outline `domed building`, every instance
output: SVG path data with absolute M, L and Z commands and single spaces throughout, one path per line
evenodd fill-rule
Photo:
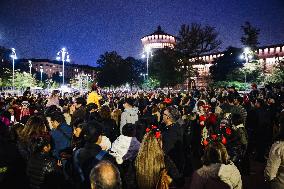
M 175 36 L 174 36 L 170 34 L 165 33 L 161 28 L 161 26 L 158 26 L 157 30 L 153 33 L 145 36 L 142 38 L 141 39 L 143 46 L 144 49 L 159 49 L 167 47 L 172 48 L 176 45 L 176 40 Z

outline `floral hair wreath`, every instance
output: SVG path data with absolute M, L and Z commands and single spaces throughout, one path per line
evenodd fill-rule
M 161 136 L 161 132 L 157 126 L 153 125 L 152 124 L 150 128 L 146 128 L 146 133 L 149 133 L 150 132 L 154 134 L 156 139 L 159 139 Z

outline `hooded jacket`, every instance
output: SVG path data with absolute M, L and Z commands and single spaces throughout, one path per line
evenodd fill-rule
M 124 112 L 121 115 L 120 131 L 122 134 L 122 128 L 126 123 L 130 123 L 135 124 L 136 121 L 138 121 L 138 108 L 134 107 L 132 108 L 125 108 Z
M 236 166 L 231 162 L 227 165 L 218 163 L 209 165 L 207 166 L 205 165 L 201 168 L 194 172 L 192 179 L 191 186 L 190 188 L 199 189 L 209 189 L 213 188 L 224 189 L 242 189 L 242 182 L 240 173 Z

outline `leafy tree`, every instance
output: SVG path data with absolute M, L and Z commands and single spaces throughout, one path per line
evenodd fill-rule
M 241 28 L 243 32 L 243 36 L 241 37 L 241 41 L 244 46 L 247 46 L 253 49 L 254 50 L 256 50 L 259 43 L 258 40 L 258 38 L 260 31 L 261 30 L 251 25 L 250 22 L 245 22 L 244 25 L 241 26 Z
M 105 54 L 101 55 L 99 59 L 97 61 L 98 66 L 100 70 L 98 74 L 98 82 L 100 86 L 105 87 L 115 86 L 116 87 L 121 85 L 125 83 L 129 80 L 129 71 L 130 69 L 128 68 L 129 64 L 125 64 L 125 61 L 117 52 L 114 51 L 110 52 L 106 52 Z
M 273 67 L 272 72 L 272 73 L 268 75 L 265 79 L 265 83 L 270 84 L 283 84 L 284 82 L 284 60 L 280 60 L 282 61 L 278 61 L 278 63 Z
M 242 52 L 242 49 L 233 47 L 228 47 L 226 51 L 224 52 L 224 56 L 222 56 L 217 59 L 213 62 L 213 66 L 210 67 L 210 71 L 212 78 L 215 82 L 218 81 L 223 81 L 227 80 L 227 76 L 237 69 L 242 67 L 243 65 L 243 59 L 242 61 L 239 57 Z
M 145 63 L 143 61 L 136 59 L 132 57 L 127 57 L 125 60 L 128 65 L 129 71 L 129 76 L 128 81 L 129 83 L 138 85 L 142 84 L 143 80 L 143 79 L 140 75 L 141 73 L 145 73 Z
M 178 52 L 174 50 L 169 48 L 164 48 L 166 49 L 160 49 L 156 51 L 155 52 L 153 57 L 149 64 L 149 73 L 150 77 L 159 81 L 161 87 L 165 87 L 174 86 L 184 81 L 185 70 L 181 69 L 182 64 L 181 66 L 179 59 L 180 59 Z
M 218 49 L 220 47 L 221 43 L 221 42 L 218 38 L 218 33 L 215 29 L 214 27 L 208 26 L 202 26 L 201 24 L 193 23 L 190 26 L 185 24 L 182 25 L 179 32 L 177 39 L 177 43 L 176 47 L 178 51 L 179 51 L 186 57 L 195 57 L 205 53 L 208 53 Z
M 15 88 L 18 89 L 24 89 L 31 86 L 36 86 L 37 81 L 36 81 L 35 77 L 26 72 L 19 72 L 18 70 L 16 71 L 15 72 L 15 81 L 14 79 L 15 84 Z M 10 78 L 10 83 L 12 83 L 12 78 Z

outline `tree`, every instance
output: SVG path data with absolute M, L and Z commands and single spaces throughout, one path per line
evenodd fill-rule
M 120 86 L 127 82 L 129 78 L 128 73 L 129 75 L 129 70 L 127 66 L 129 64 L 125 64 L 125 61 L 117 52 L 113 51 L 111 52 L 106 52 L 105 54 L 101 55 L 97 62 L 99 68 L 98 79 L 98 84 L 103 87 L 105 87 L 116 86 L 114 87 Z
M 24 89 L 31 86 L 36 86 L 37 81 L 36 81 L 35 77 L 29 74 L 30 73 L 23 72 L 19 72 L 17 69 L 15 72 L 15 82 L 14 80 L 15 88 L 18 89 Z M 10 78 L 10 83 L 12 83 L 12 78 Z
M 258 38 L 260 31 L 261 30 L 257 28 L 252 26 L 250 23 L 251 22 L 245 22 L 245 24 L 241 26 L 242 31 L 244 32 L 242 38 L 241 36 L 241 41 L 243 45 L 252 48 L 254 50 L 258 49 L 257 48 L 258 43 L 259 45 Z
M 185 73 L 183 69 L 181 69 L 180 60 L 179 62 L 180 57 L 177 51 L 174 50 L 169 48 L 163 48 L 165 49 L 160 49 L 156 51 L 155 52 L 152 61 L 150 61 L 149 68 L 149 73 L 150 77 L 154 80 L 158 80 L 159 82 L 161 87 L 167 87 L 174 86 L 184 81 L 184 77 Z
M 223 56 L 220 57 L 214 61 L 213 62 L 213 66 L 210 67 L 210 73 L 212 77 L 212 78 L 215 82 L 218 81 L 224 81 L 228 79 L 227 76 L 233 72 L 235 70 L 242 67 L 243 65 L 243 59 L 242 61 L 239 57 L 242 52 L 242 49 L 233 47 L 228 47 Z
M 140 74 L 143 73 L 145 73 L 145 63 L 143 61 L 136 59 L 132 57 L 128 57 L 124 60 L 129 64 L 128 67 L 130 68 L 128 81 L 129 83 L 139 85 L 143 83 L 143 79 Z
M 283 84 L 284 82 L 284 60 L 280 60 L 274 67 L 273 66 L 272 73 L 268 75 L 265 79 L 265 83 L 270 84 Z
M 218 49 L 220 47 L 221 43 L 221 42 L 218 38 L 218 33 L 215 29 L 214 27 L 208 26 L 201 26 L 201 24 L 193 23 L 190 26 L 188 25 L 183 24 L 180 29 L 177 39 L 177 43 L 176 47 L 178 51 L 179 51 L 186 57 L 195 57 L 205 53 L 208 53 Z

